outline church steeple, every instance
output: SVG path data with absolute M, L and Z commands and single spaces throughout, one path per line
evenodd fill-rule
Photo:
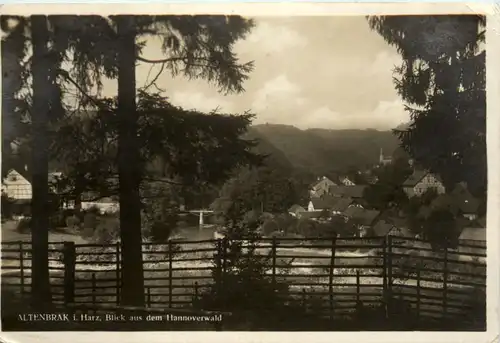
M 380 164 L 383 164 L 384 159 L 383 150 L 384 149 L 380 148 L 379 161 Z

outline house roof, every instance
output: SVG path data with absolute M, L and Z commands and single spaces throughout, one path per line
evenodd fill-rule
M 322 215 L 323 214 L 322 211 L 307 211 L 303 212 L 300 212 L 300 219 L 311 219 L 320 218 Z
M 476 221 L 480 227 L 485 228 L 486 228 L 487 220 L 486 216 L 485 216 L 478 218 Z
M 355 183 L 352 177 L 351 177 L 347 175 L 342 175 L 338 177 L 339 181 L 342 183 L 346 180 L 351 181 L 349 182 Z
M 374 184 L 378 182 L 378 177 L 373 175 L 367 175 L 369 176 L 365 176 L 366 182 L 370 184 Z
M 454 214 L 455 216 L 458 212 L 459 206 L 456 202 L 458 201 L 448 194 L 440 194 L 442 195 L 438 195 L 431 203 L 430 206 L 429 206 L 431 210 L 444 209 L 448 210 Z
M 336 186 L 330 186 L 329 189 L 329 194 L 336 196 L 344 197 L 357 198 L 362 198 L 363 196 L 364 191 L 367 186 L 366 185 L 344 186 L 338 186 L 334 185 Z
M 390 231 L 396 227 L 392 224 L 383 220 L 379 220 L 373 228 L 374 234 L 377 236 L 385 236 L 392 232 Z
M 352 198 L 336 198 L 336 201 L 331 209 L 332 211 L 339 212 L 343 212 L 352 204 L 353 200 Z
M 415 237 L 415 235 L 409 228 L 405 227 L 395 227 L 395 229 L 390 232 L 390 234 L 395 236 L 402 237 Z
M 400 229 L 407 228 L 407 219 L 405 218 L 395 217 L 391 216 L 391 217 L 386 218 L 386 221 L 391 223 L 395 226 Z
M 325 181 L 332 184 L 335 184 L 332 180 L 324 176 L 318 179 L 318 180 L 314 182 L 310 185 L 310 189 L 315 190 L 316 190 L 323 181 Z
M 413 187 L 419 183 L 429 172 L 424 170 L 415 170 L 412 175 L 411 175 L 403 182 L 403 186 L 406 187 Z
M 466 200 L 460 199 L 457 204 L 459 208 L 464 214 L 474 214 L 478 211 L 480 204 L 479 200 L 473 198 L 471 199 L 464 199 Z
M 477 228 L 467 227 L 462 230 L 462 231 L 459 237 L 459 240 L 467 240 L 482 241 L 486 241 L 486 228 Z
M 451 194 L 442 194 L 435 198 L 431 204 L 432 208 L 446 208 L 457 214 L 458 210 L 465 214 L 476 214 L 481 202 L 469 194 L 462 194 L 462 195 L 450 193 Z
M 349 218 L 352 219 L 359 221 L 361 225 L 372 225 L 374 221 L 378 216 L 381 212 L 374 210 L 369 210 L 353 206 L 348 208 L 344 211 L 344 215 Z
M 288 212 L 296 213 L 299 212 L 304 212 L 306 211 L 304 207 L 303 207 L 299 205 L 295 204 L 291 206 L 288 210 Z
M 463 213 L 468 214 L 472 214 L 477 213 L 478 209 L 480 205 L 480 201 L 473 196 L 469 191 L 465 182 L 459 182 L 454 188 L 450 194 L 455 200 L 458 207 Z
M 315 210 L 332 209 L 335 205 L 337 201 L 337 199 L 336 198 L 331 196 L 326 195 L 321 197 L 311 199 L 312 204 L 313 204 Z
M 14 173 L 20 176 L 25 179 L 25 180 L 29 182 L 29 180 L 27 176 L 25 171 L 19 172 L 19 171 L 14 169 L 10 169 L 2 180 L 2 184 L 4 184 L 9 182 L 9 176 Z

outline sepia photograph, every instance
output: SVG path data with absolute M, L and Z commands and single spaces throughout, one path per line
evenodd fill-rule
M 487 17 L 485 13 L 441 14 L 260 15 L 160 12 L 153 14 L 49 13 L 30 13 L 25 10 L 1 15 L 2 120 L 1 267 L 1 331 L 214 331 L 311 332 L 370 331 L 487 332 L 487 238 L 488 180 L 486 92 Z

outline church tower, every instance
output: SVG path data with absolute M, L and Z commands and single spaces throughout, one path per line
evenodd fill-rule
M 384 149 L 380 148 L 379 163 L 379 164 L 383 164 L 384 160 L 383 150 Z

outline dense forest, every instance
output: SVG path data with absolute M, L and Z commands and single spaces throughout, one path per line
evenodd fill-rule
M 317 176 L 337 172 L 346 172 L 351 168 L 360 169 L 378 163 L 381 147 L 386 155 L 392 155 L 398 146 L 398 138 L 390 131 L 379 131 L 370 129 L 362 130 L 351 129 L 347 130 L 331 130 L 318 128 L 302 130 L 290 125 L 268 124 L 251 126 L 250 133 L 261 139 L 266 150 L 270 144 L 279 151 L 272 154 L 281 160 L 284 156 L 294 168 L 305 171 Z

